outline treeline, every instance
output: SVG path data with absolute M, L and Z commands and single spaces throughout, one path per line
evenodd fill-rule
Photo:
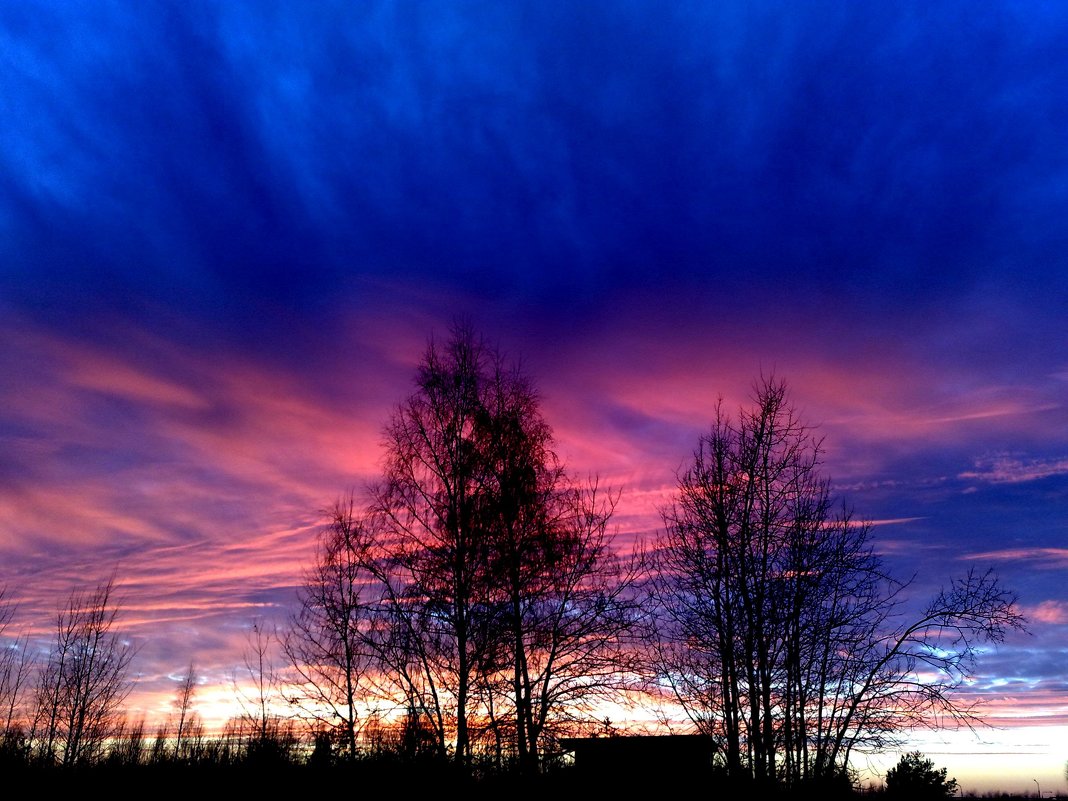
M 625 552 L 613 541 L 611 524 L 618 492 L 572 475 L 560 461 L 536 391 L 522 371 L 462 325 L 443 343 L 429 343 L 412 390 L 386 423 L 384 472 L 363 494 L 332 506 L 288 625 L 276 633 L 254 625 L 246 648 L 239 723 L 220 736 L 205 738 L 193 705 L 196 684 L 192 664 L 177 692 L 171 730 L 149 742 L 141 728 L 114 730 L 129 689 L 130 646 L 115 633 L 111 582 L 89 597 L 72 596 L 44 665 L 32 666 L 24 642 L 3 652 L 0 699 L 7 711 L 5 757 L 65 767 L 104 760 L 237 763 L 257 759 L 353 764 L 369 758 L 447 764 L 460 776 L 514 772 L 534 778 L 559 759 L 556 737 L 599 727 L 609 704 L 652 703 L 715 741 L 715 767 L 729 780 L 783 788 L 848 783 L 852 750 L 885 747 L 910 726 L 973 719 L 977 712 L 953 693 L 974 671 L 977 648 L 1022 625 L 1013 595 L 990 572 L 957 578 L 917 613 L 872 548 L 870 527 L 833 498 L 820 468 L 822 445 L 790 405 L 783 382 L 758 381 L 751 406 L 732 416 L 719 405 L 710 432 L 701 438 L 655 539 Z
M 208 732 L 197 710 L 198 675 L 192 662 L 174 690 L 172 715 L 152 726 L 127 714 L 123 704 L 135 684 L 130 671 L 136 650 L 117 625 L 120 609 L 115 599 L 116 586 L 113 578 L 89 593 L 74 591 L 57 615 L 54 638 L 48 651 L 36 656 L 26 636 L 9 637 L 0 652 L 0 707 L 4 715 L 0 732 L 0 770 L 159 768 L 191 768 L 203 771 L 247 768 L 272 771 L 296 767 L 323 768 L 343 762 L 360 763 L 376 776 L 417 765 L 433 775 L 456 776 L 446 770 L 420 715 L 407 714 L 391 720 L 375 714 L 360 722 L 360 748 L 347 752 L 330 729 L 311 717 L 279 710 L 280 705 L 296 703 L 284 690 L 296 690 L 299 685 L 276 669 L 273 652 L 279 641 L 276 634 L 253 622 L 244 659 L 246 675 L 233 679 L 239 710 L 219 731 Z M 8 634 L 16 610 L 0 591 L 0 638 Z M 486 753 L 476 759 L 481 773 L 494 772 Z

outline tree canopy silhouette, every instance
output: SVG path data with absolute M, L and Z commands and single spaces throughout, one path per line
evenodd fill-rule
M 652 582 L 662 622 L 652 645 L 658 686 L 672 694 L 702 730 L 719 738 L 728 774 L 784 784 L 831 779 L 844 773 L 853 748 L 884 747 L 905 727 L 942 721 L 971 722 L 974 710 L 952 693 L 972 674 L 979 644 L 1000 641 L 1008 629 L 1022 626 L 1013 593 L 1004 588 L 993 573 L 970 573 L 949 583 L 920 613 L 911 615 L 903 593 L 907 585 L 892 578 L 872 548 L 870 527 L 832 500 L 828 479 L 821 474 L 822 443 L 790 404 L 785 383 L 767 378 L 756 385 L 752 406 L 731 417 L 719 403 L 710 432 L 701 437 L 690 464 L 679 474 L 677 496 L 663 512 L 665 526 L 656 548 L 658 567 Z
M 584 486 L 570 479 L 554 452 L 551 429 L 542 416 L 538 396 L 522 371 L 480 340 L 468 326 L 457 325 L 446 343 L 430 342 L 418 371 L 415 391 L 396 410 L 387 426 L 384 476 L 374 490 L 374 509 L 386 554 L 378 563 L 388 621 L 376 628 L 389 634 L 377 643 L 387 671 L 393 672 L 411 711 L 422 715 L 435 731 L 441 753 L 451 750 L 456 763 L 468 765 L 476 735 L 502 759 L 513 754 L 526 767 L 537 765 L 540 734 L 557 718 L 615 687 L 626 675 L 624 642 L 637 608 L 628 592 L 636 572 L 615 554 L 607 528 L 615 498 L 592 482 Z
M 889 769 L 886 775 L 886 786 L 887 794 L 895 798 L 920 799 L 953 798 L 957 791 L 957 779 L 947 778 L 947 768 L 935 768 L 933 761 L 924 757 L 918 750 L 903 755 L 895 766 Z
M 372 616 L 371 587 L 376 579 L 373 532 L 356 511 L 351 497 L 347 502 L 337 502 L 330 511 L 330 522 L 319 534 L 315 563 L 306 573 L 298 594 L 298 607 L 282 640 L 282 646 L 293 673 L 289 697 L 319 729 L 330 733 L 341 754 L 350 761 L 358 756 L 357 738 L 360 728 L 360 708 L 366 704 L 370 690 L 366 678 L 374 663 L 373 637 L 368 629 Z
M 56 617 L 55 638 L 38 679 L 32 737 L 38 758 L 46 764 L 79 765 L 94 759 L 121 722 L 121 706 L 132 688 L 129 671 L 134 652 L 133 646 L 115 630 L 118 608 L 114 597 L 115 585 L 113 578 L 89 593 L 74 591 Z

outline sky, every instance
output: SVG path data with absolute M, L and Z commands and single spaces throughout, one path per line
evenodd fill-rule
M 875 545 L 921 599 L 953 575 L 994 566 L 1031 623 L 982 659 L 971 693 L 986 700 L 991 729 L 915 739 L 968 788 L 1064 790 L 1068 713 L 1068 65 L 1068 6 L 1050 2 L 579 2 L 65 3 L 34 0 L 0 5 L 0 584 L 19 605 L 16 623 L 41 639 L 69 591 L 117 576 L 123 601 L 121 623 L 139 649 L 132 707 L 163 715 L 191 658 L 202 675 L 201 704 L 220 711 L 251 620 L 285 621 L 326 507 L 372 482 L 381 468 L 383 427 L 407 395 L 427 342 L 464 318 L 533 378 L 565 464 L 622 492 L 614 524 L 621 541 L 655 537 L 678 474 L 711 421 L 716 400 L 737 409 L 762 374 L 785 378 L 798 409 L 823 434 L 825 474 L 858 515 L 875 521 Z

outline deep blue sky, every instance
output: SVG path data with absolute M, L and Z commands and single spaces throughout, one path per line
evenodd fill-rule
M 128 582 L 132 625 L 143 627 L 145 686 L 165 690 L 192 650 L 220 676 L 233 661 L 233 640 L 254 613 L 282 616 L 321 507 L 375 475 L 381 426 L 407 391 L 426 340 L 462 315 L 524 364 L 539 385 L 562 452 L 576 470 L 595 472 L 622 489 L 621 535 L 652 534 L 677 470 L 708 423 L 718 394 L 736 406 L 761 370 L 785 376 L 806 416 L 826 433 L 827 470 L 863 516 L 895 522 L 876 527 L 884 552 L 925 587 L 970 565 L 997 564 L 1034 618 L 1033 635 L 990 658 L 981 688 L 1024 723 L 1066 724 L 1068 409 L 1068 7 L 1058 3 L 614 3 L 6 3 L 0 6 L 0 578 L 22 599 L 27 626 L 77 580 L 106 575 L 116 563 Z

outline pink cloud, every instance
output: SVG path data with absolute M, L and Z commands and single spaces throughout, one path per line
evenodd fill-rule
M 914 355 L 882 343 L 863 360 L 850 360 L 806 344 L 803 329 L 793 333 L 795 341 L 783 343 L 781 331 L 759 333 L 748 341 L 730 337 L 709 347 L 710 332 L 668 338 L 647 336 L 641 331 L 579 342 L 547 363 L 542 375 L 548 409 L 561 441 L 574 452 L 576 462 L 628 475 L 628 457 L 638 469 L 655 465 L 662 474 L 683 462 L 711 421 L 717 399 L 722 396 L 725 410 L 733 415 L 740 405 L 748 405 L 754 379 L 772 372 L 787 380 L 802 417 L 823 437 L 834 478 L 841 480 L 878 473 L 888 458 L 915 448 L 971 442 L 977 436 L 1011 436 L 1020 441 L 1048 441 L 1049 430 L 1041 415 L 1063 408 L 1062 398 L 1048 385 L 975 384 L 968 373 L 919 362 Z M 780 353 L 780 364 L 767 366 L 766 353 Z M 672 443 L 654 440 L 668 431 L 677 437 Z M 693 434 L 681 442 L 676 435 L 687 430 Z
M 1029 621 L 1036 623 L 1059 625 L 1068 623 L 1068 603 L 1052 600 L 1045 600 L 1035 606 L 1026 608 L 1024 612 Z
M 1009 561 L 1032 562 L 1037 569 L 1063 569 L 1068 568 L 1068 548 L 1032 547 L 1034 548 L 1010 548 L 965 555 L 959 558 L 974 561 Z
M 1059 726 L 1068 725 L 1068 701 L 1059 687 L 1047 687 L 1040 683 L 1021 682 L 1019 686 L 1007 685 L 999 691 L 988 691 L 977 696 L 981 702 L 982 718 L 987 725 L 999 727 L 1020 726 Z
M 1022 483 L 1060 475 L 1068 475 L 1068 458 L 1047 460 L 1037 459 L 1023 459 L 1006 454 L 978 460 L 974 463 L 976 470 L 961 472 L 958 477 L 992 483 L 1007 483 L 1011 484 Z
M 167 379 L 142 371 L 109 358 L 103 358 L 94 353 L 90 359 L 80 359 L 71 367 L 68 376 L 71 386 L 112 394 L 132 401 L 179 406 L 194 410 L 207 408 L 207 401 L 195 391 Z

